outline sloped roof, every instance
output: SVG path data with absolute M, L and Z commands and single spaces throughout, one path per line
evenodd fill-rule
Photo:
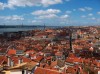
M 16 50 L 12 49 L 10 50 L 9 50 L 7 54 L 10 55 L 15 55 L 16 54 Z
M 38 67 L 37 68 L 34 73 L 35 74 L 63 74 L 59 72 L 58 71 L 49 69 Z

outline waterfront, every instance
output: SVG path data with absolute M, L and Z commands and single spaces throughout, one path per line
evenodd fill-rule
M 0 33 L 9 32 L 15 32 L 22 31 L 26 31 L 30 30 L 37 29 L 35 26 L 34 28 L 32 27 L 28 28 L 0 28 Z M 43 28 L 38 28 L 40 29 L 41 29 Z
M 0 34 L 4 33 L 5 32 L 12 32 L 25 31 L 38 29 L 42 30 L 43 28 L 44 30 L 44 27 L 25 27 L 24 28 L 22 27 L 18 28 L 0 28 Z M 49 27 L 51 26 L 49 26 L 47 27 L 46 26 L 45 28 L 58 28 L 60 27 L 54 26 Z

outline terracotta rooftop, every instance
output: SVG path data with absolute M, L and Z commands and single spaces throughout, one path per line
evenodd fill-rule
M 66 74 L 69 74 L 67 73 L 72 74 L 76 74 L 77 70 L 77 69 L 72 67 L 68 67 L 66 70 Z
M 15 55 L 16 54 L 16 50 L 12 49 L 11 48 L 8 52 L 8 55 Z
M 37 68 L 34 73 L 35 74 L 63 74 L 59 72 L 54 70 L 44 68 L 38 67 Z
M 35 56 L 37 57 L 33 59 L 34 61 L 39 62 L 43 59 L 43 56 Z
M 3 63 L 6 58 L 5 56 L 0 56 L 0 65 L 4 64 Z

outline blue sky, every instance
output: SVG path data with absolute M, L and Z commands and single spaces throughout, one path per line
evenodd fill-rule
M 78 25 L 100 25 L 100 0 L 0 0 L 0 25 L 6 24 L 7 25 L 19 25 L 23 23 L 23 24 L 28 25 L 43 25 L 45 23 L 47 25 L 51 25 L 49 26 L 56 25 L 61 26 Z

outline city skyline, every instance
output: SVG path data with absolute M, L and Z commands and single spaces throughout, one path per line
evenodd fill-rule
M 49 26 L 67 26 L 74 25 L 72 26 L 83 25 L 100 25 L 100 7 L 99 9 L 100 5 L 100 0 L 80 0 L 82 1 L 78 0 L 0 0 L 0 22 L 1 22 L 0 24 L 5 25 L 3 24 L 9 25 L 7 24 L 14 25 L 12 24 L 17 25 L 22 24 L 22 23 L 26 25 L 44 25 L 44 23 Z

